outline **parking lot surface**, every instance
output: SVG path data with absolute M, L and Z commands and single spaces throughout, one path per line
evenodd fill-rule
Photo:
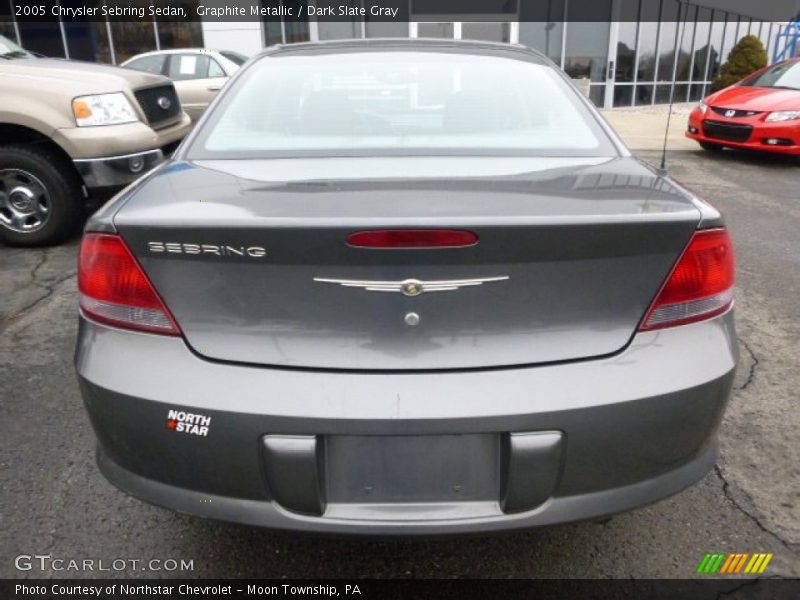
M 362 540 L 279 534 L 175 514 L 128 497 L 107 483 L 94 464 L 94 437 L 84 411 L 71 365 L 77 322 L 75 268 L 77 240 L 55 249 L 0 249 L 0 573 L 0 577 L 80 576 L 293 577 L 691 577 L 706 552 L 774 552 L 766 575 L 800 576 L 800 410 L 800 308 L 800 164 L 784 159 L 726 153 L 717 156 L 682 144 L 670 153 L 671 174 L 725 212 L 738 253 L 737 324 L 742 356 L 734 393 L 720 431 L 721 454 L 717 467 L 695 486 L 660 503 L 601 522 L 585 522 L 492 537 L 421 540 Z M 110 572 L 88 571 L 16 570 L 14 557 L 35 554 L 70 560 L 192 560 L 192 570 L 174 571 L 138 566 Z M 643 139 L 636 154 L 653 163 L 659 160 L 652 139 Z

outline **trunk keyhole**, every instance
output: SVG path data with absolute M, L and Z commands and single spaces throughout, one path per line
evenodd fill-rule
M 420 321 L 420 316 L 415 312 L 410 312 L 405 315 L 404 320 L 406 324 L 411 327 L 417 326 Z

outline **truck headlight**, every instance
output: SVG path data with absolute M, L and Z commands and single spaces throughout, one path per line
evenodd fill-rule
M 800 111 L 777 111 L 769 114 L 766 119 L 767 122 L 779 122 L 800 119 Z
M 73 112 L 77 126 L 97 126 L 121 124 L 140 121 L 132 105 L 123 93 L 113 93 L 76 97 L 72 103 Z

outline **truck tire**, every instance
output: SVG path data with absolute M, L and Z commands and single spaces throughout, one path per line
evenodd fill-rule
M 80 180 L 71 163 L 49 149 L 32 145 L 0 145 L 0 239 L 11 245 L 26 246 L 54 245 L 62 242 L 76 230 L 80 220 L 83 195 Z

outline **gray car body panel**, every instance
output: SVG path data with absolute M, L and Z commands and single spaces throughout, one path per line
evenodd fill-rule
M 531 527 L 610 514 L 659 500 L 697 481 L 712 467 L 717 453 L 716 432 L 730 394 L 738 356 L 732 311 L 705 321 L 642 333 L 637 326 L 695 230 L 723 226 L 721 214 L 661 172 L 633 158 L 595 109 L 582 100 L 619 152 L 603 157 L 484 156 L 304 158 L 238 161 L 194 160 L 188 155 L 196 130 L 171 160 L 119 194 L 90 219 L 86 231 L 121 234 L 182 327 L 183 338 L 119 330 L 81 316 L 75 361 L 84 402 L 98 438 L 98 464 L 107 478 L 129 494 L 183 512 L 270 528 L 335 533 L 419 535 L 484 532 Z M 346 246 L 347 234 L 360 230 L 410 227 L 467 229 L 479 235 L 477 246 L 443 250 L 371 250 Z M 470 52 L 550 64 L 547 59 L 527 49 L 491 44 L 392 40 L 298 45 L 267 50 L 263 55 L 418 48 L 447 52 Z M 482 286 L 412 297 L 318 283 L 313 278 L 392 280 L 509 276 Z M 264 246 L 265 256 L 212 256 L 183 251 L 184 245 Z M 176 415 L 191 415 L 206 427 L 195 435 L 173 428 Z M 236 78 L 259 63 L 258 58 L 239 71 L 199 123 L 198 130 L 235 86 Z M 409 310 L 420 313 L 420 324 L 410 329 L 402 319 Z M 151 242 L 175 244 L 176 252 L 152 252 Z
M 81 319 L 76 364 L 83 395 L 99 441 L 101 468 L 114 483 L 143 499 L 191 513 L 275 528 L 358 533 L 431 533 L 483 531 L 539 525 L 621 511 L 674 494 L 703 476 L 713 463 L 716 451 L 715 434 L 729 395 L 738 356 L 732 312 L 708 321 L 637 335 L 626 351 L 604 359 L 525 368 L 446 373 L 338 373 L 215 363 L 199 357 L 180 339 L 122 331 Z M 436 435 L 560 430 L 564 435 L 564 452 L 557 482 L 545 503 L 521 513 L 436 520 L 442 506 L 434 504 L 427 512 L 400 503 L 381 515 L 367 510 L 346 519 L 306 515 L 285 510 L 269 491 L 259 446 L 264 435 Z M 212 416 L 208 437 L 177 434 L 164 427 L 170 408 Z M 425 468 L 420 463 L 407 463 L 408 470 Z
M 115 216 L 113 221 L 179 322 L 189 344 L 199 353 L 212 359 L 268 365 L 334 369 L 393 370 L 484 368 L 579 359 L 612 354 L 624 347 L 700 221 L 701 212 L 685 194 L 631 158 L 436 158 L 403 157 L 177 162 L 153 176 Z M 379 250 L 349 247 L 344 241 L 351 232 L 373 229 L 439 227 L 471 230 L 479 236 L 479 244 L 466 248 L 423 250 Z M 506 276 L 509 280 L 412 298 L 320 283 L 317 278 L 383 281 L 467 279 Z M 191 248 L 222 245 L 266 248 L 265 257 L 221 256 L 150 250 L 153 244 L 186 244 Z M 413 311 L 422 317 L 419 327 L 407 328 L 403 315 Z

